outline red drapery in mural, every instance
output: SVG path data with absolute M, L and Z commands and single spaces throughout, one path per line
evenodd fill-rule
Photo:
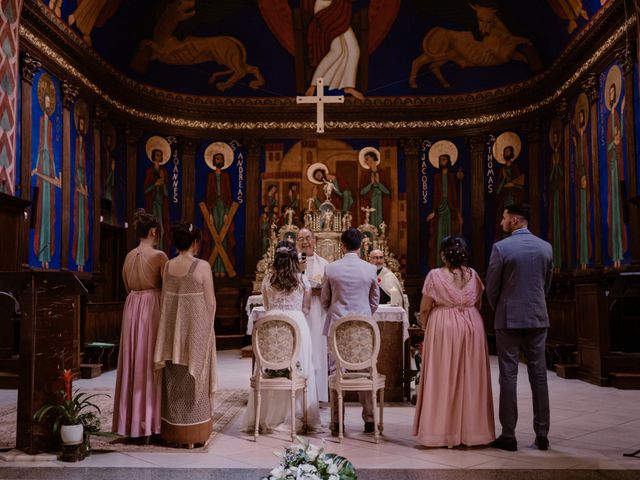
M 0 110 L 1 114 L 0 119 L 0 192 L 14 195 L 16 187 L 16 144 L 17 120 L 18 60 L 18 27 L 23 0 L 0 0 L 0 45 L 4 46 L 0 50 Z

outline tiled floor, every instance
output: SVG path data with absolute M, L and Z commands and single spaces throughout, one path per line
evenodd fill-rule
M 640 458 L 625 458 L 622 454 L 640 449 L 640 391 L 628 391 L 599 387 L 577 380 L 564 380 L 549 372 L 552 420 L 549 451 L 543 452 L 533 448 L 531 398 L 525 368 L 521 366 L 519 380 L 520 417 L 517 431 L 519 446 L 518 452 L 507 452 L 490 448 L 457 449 L 427 448 L 416 445 L 411 435 L 414 408 L 410 406 L 385 407 L 385 432 L 380 444 L 374 444 L 372 436 L 363 434 L 359 406 L 347 406 L 346 421 L 347 436 L 341 444 L 327 433 L 307 437 L 313 444 L 320 444 L 324 435 L 327 450 L 341 454 L 351 460 L 357 468 L 378 469 L 580 469 L 615 469 L 640 470 Z M 227 428 L 213 439 L 207 453 L 194 453 L 178 450 L 174 453 L 98 453 L 77 464 L 50 462 L 37 464 L 45 466 L 214 468 L 268 468 L 279 463 L 274 454 L 290 443 L 287 432 L 261 436 L 256 444 L 250 435 L 240 432 L 241 412 Z M 218 355 L 219 389 L 242 388 L 247 385 L 251 366 L 250 359 L 240 359 L 238 351 L 220 351 Z M 78 381 L 76 386 L 96 388 L 112 386 L 116 375 L 112 372 L 95 379 Z M 494 356 L 491 361 L 494 384 L 494 398 L 497 413 L 497 362 Z M 0 396 L 0 405 L 15 401 L 15 392 L 3 392 Z M 32 466 L 36 464 L 0 462 L 0 466 Z M 323 422 L 328 423 L 328 408 L 322 408 Z

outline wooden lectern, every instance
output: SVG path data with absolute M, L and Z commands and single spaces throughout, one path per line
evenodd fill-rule
M 79 369 L 80 337 L 80 296 L 87 293 L 85 288 L 73 273 L 56 271 L 23 271 L 21 272 L 0 272 L 0 292 L 8 292 L 18 301 L 20 311 L 19 378 L 16 447 L 30 454 L 53 449 L 56 442 L 50 424 L 36 422 L 33 418 L 34 414 L 43 404 L 60 402 L 59 392 L 62 388 L 62 383 L 59 378 L 62 368 Z

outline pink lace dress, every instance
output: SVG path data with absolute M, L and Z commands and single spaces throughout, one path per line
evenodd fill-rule
M 482 319 L 475 305 L 482 294 L 483 286 L 476 272 L 470 269 L 472 277 L 463 288 L 458 288 L 442 268 L 430 271 L 425 281 L 422 293 L 434 299 L 434 306 L 429 316 L 423 344 L 423 361 L 413 427 L 413 432 L 419 443 L 428 446 L 483 445 L 495 440 L 495 430 L 490 370 L 486 338 Z

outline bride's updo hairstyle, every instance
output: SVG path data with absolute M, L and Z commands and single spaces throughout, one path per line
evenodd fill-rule
M 277 245 L 275 250 L 273 263 L 270 269 L 271 276 L 270 281 L 271 286 L 277 290 L 289 293 L 298 288 L 300 282 L 299 277 L 299 265 L 297 251 L 294 245 L 287 240 L 282 240 Z
M 172 242 L 175 248 L 179 251 L 185 251 L 192 245 L 194 241 L 201 241 L 201 233 L 200 229 L 191 223 L 187 222 L 171 225 Z
M 447 236 L 442 241 L 440 247 L 440 252 L 449 269 L 452 271 L 458 268 L 464 277 L 465 269 L 468 265 L 469 258 L 468 257 L 466 241 L 461 236 Z
M 162 227 L 157 218 L 152 214 L 146 212 L 143 208 L 139 208 L 134 215 L 134 224 L 137 238 L 141 239 L 143 238 L 147 238 L 149 234 L 150 228 L 156 228 L 157 232 L 157 238 L 162 238 Z

